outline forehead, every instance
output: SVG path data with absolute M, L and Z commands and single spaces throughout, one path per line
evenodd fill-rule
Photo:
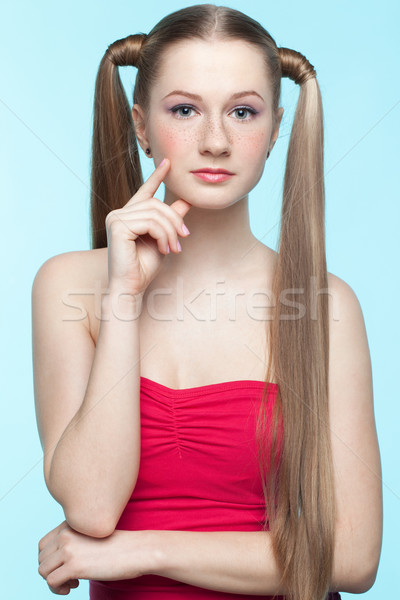
M 217 95 L 222 97 L 229 96 L 240 90 L 257 90 L 266 100 L 270 95 L 270 82 L 262 50 L 254 45 L 240 40 L 218 41 L 214 40 L 206 41 L 194 39 L 177 42 L 165 50 L 161 59 L 158 77 L 153 88 L 155 98 L 161 98 L 174 89 L 184 89 L 200 95 L 204 98 Z

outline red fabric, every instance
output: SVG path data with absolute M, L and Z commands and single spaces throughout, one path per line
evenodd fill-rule
M 261 529 L 264 515 L 264 501 L 256 451 L 255 424 L 265 382 L 251 380 L 232 381 L 176 390 L 141 376 L 140 410 L 141 414 L 141 462 L 136 486 L 115 528 L 126 530 L 256 531 Z M 90 600 L 188 600 L 192 598 L 254 600 L 254 595 L 230 594 L 192 586 L 166 577 L 148 575 L 132 579 L 115 581 L 89 581 Z M 268 411 L 272 408 L 278 388 L 277 384 L 269 384 L 268 397 Z

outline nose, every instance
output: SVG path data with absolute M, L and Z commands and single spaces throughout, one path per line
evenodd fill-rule
M 227 131 L 226 126 L 223 120 L 220 116 L 210 116 L 204 118 L 200 134 L 199 149 L 201 154 L 210 154 L 214 156 L 227 155 L 231 154 L 231 141 Z

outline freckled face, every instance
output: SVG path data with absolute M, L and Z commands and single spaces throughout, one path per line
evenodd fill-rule
M 176 44 L 165 52 L 162 61 L 159 78 L 152 88 L 146 133 L 156 165 L 166 156 L 171 160 L 171 168 L 164 181 L 166 188 L 166 200 L 171 202 L 182 197 L 195 206 L 203 208 L 222 208 L 230 205 L 244 197 L 255 187 L 262 174 L 272 135 L 272 95 L 261 51 L 239 40 L 208 42 L 200 40 L 189 40 Z M 204 181 L 191 172 L 203 168 L 225 169 L 235 174 L 226 180 L 218 183 Z M 195 94 L 199 98 L 194 98 L 187 94 Z

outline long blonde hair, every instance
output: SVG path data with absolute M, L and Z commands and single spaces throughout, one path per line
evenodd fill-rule
M 289 302 L 278 301 L 270 329 L 266 331 L 268 354 L 264 392 L 257 424 L 259 463 L 265 498 L 265 518 L 262 529 L 270 531 L 273 549 L 289 600 L 323 600 L 328 592 L 332 575 L 335 525 L 335 510 L 328 402 L 328 359 L 329 337 L 327 294 L 319 292 L 328 288 L 325 248 L 323 146 L 323 115 L 320 91 L 313 66 L 302 54 L 287 48 L 278 48 L 273 38 L 258 22 L 238 11 L 227 7 L 204 4 L 182 9 L 167 15 L 147 34 L 139 33 L 116 41 L 108 47 L 99 65 L 95 88 L 92 154 L 91 198 L 92 248 L 107 247 L 105 219 L 109 211 L 122 207 L 143 183 L 143 179 L 131 112 L 118 72 L 118 66 L 132 65 L 138 68 L 132 101 L 147 109 L 152 85 L 158 75 L 161 56 L 170 45 L 186 39 L 241 39 L 262 50 L 273 94 L 273 115 L 275 120 L 280 100 L 282 77 L 288 77 L 301 86 L 289 144 L 285 172 L 278 253 L 272 288 L 273 298 L 279 300 L 288 292 L 295 297 Z M 268 384 L 273 377 L 279 385 L 271 421 L 267 398 Z M 306 307 L 303 315 L 298 313 L 298 306 Z

